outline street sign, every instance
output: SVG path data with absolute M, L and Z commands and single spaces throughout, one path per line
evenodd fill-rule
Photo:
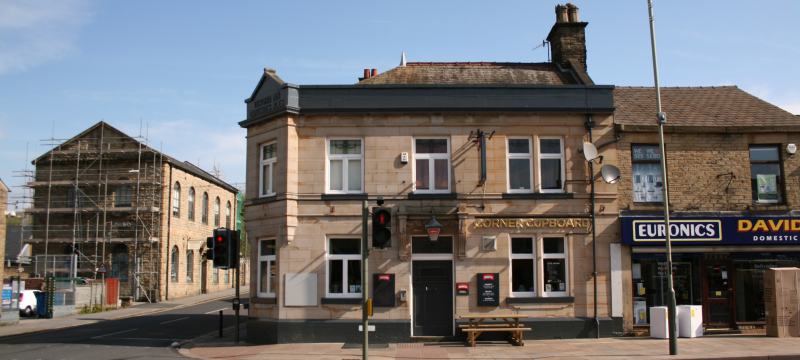
M 107 272 L 105 268 L 104 263 L 100 263 L 97 270 L 97 273 L 102 274 L 108 273 Z

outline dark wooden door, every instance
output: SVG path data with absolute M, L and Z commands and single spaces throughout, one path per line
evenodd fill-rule
M 734 317 L 733 313 L 734 305 L 733 301 L 734 297 L 734 284 L 732 264 L 731 260 L 704 260 L 702 267 L 703 289 L 703 318 L 707 328 L 729 328 L 734 322 Z
M 202 262 L 201 260 L 201 294 L 206 294 L 207 292 L 207 265 L 208 261 L 203 260 Z
M 414 323 L 412 336 L 453 336 L 454 319 L 453 304 L 452 261 L 413 261 L 413 277 L 412 281 L 413 291 L 413 309 Z

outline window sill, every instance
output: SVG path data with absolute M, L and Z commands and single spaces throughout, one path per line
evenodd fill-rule
M 574 303 L 575 301 L 574 297 L 507 297 L 506 299 L 507 303 Z
M 748 206 L 748 210 L 753 211 L 786 211 L 791 210 L 789 206 L 785 204 L 781 203 L 754 203 Z
M 408 199 L 411 200 L 452 200 L 457 199 L 457 193 L 413 193 L 408 195 Z
M 323 297 L 322 299 L 321 297 L 321 304 L 362 304 L 363 300 L 362 298 L 327 298 Z
M 325 201 L 334 200 L 368 200 L 368 194 L 364 193 L 357 193 L 352 194 L 321 194 L 321 200 Z
M 273 195 L 271 196 L 267 196 L 254 199 L 250 201 L 248 205 L 254 205 L 272 202 L 277 201 L 277 195 Z
M 574 193 L 502 193 L 502 199 L 570 199 L 574 198 Z
M 251 303 L 262 304 L 276 304 L 278 300 L 274 297 L 251 297 L 250 300 Z

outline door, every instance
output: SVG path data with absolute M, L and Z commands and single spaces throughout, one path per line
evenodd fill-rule
M 204 259 L 201 263 L 201 294 L 206 294 L 207 292 L 207 263 L 209 262 Z
M 734 306 L 733 301 L 734 296 L 733 291 L 733 275 L 732 262 L 728 260 L 705 260 L 702 265 L 703 271 L 703 308 L 704 322 L 707 328 L 729 328 L 733 322 L 733 311 Z
M 454 315 L 453 310 L 453 304 L 452 261 L 412 261 L 413 273 L 412 281 L 413 291 L 413 327 L 412 336 L 453 336 Z

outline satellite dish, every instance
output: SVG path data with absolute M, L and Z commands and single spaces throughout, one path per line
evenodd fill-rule
M 583 147 L 583 153 L 587 161 L 592 161 L 598 157 L 596 148 L 593 144 L 588 142 L 584 142 Z
M 601 174 L 604 180 L 605 181 L 610 184 L 614 184 L 621 179 L 621 174 L 619 168 L 610 164 L 606 164 L 601 167 Z

